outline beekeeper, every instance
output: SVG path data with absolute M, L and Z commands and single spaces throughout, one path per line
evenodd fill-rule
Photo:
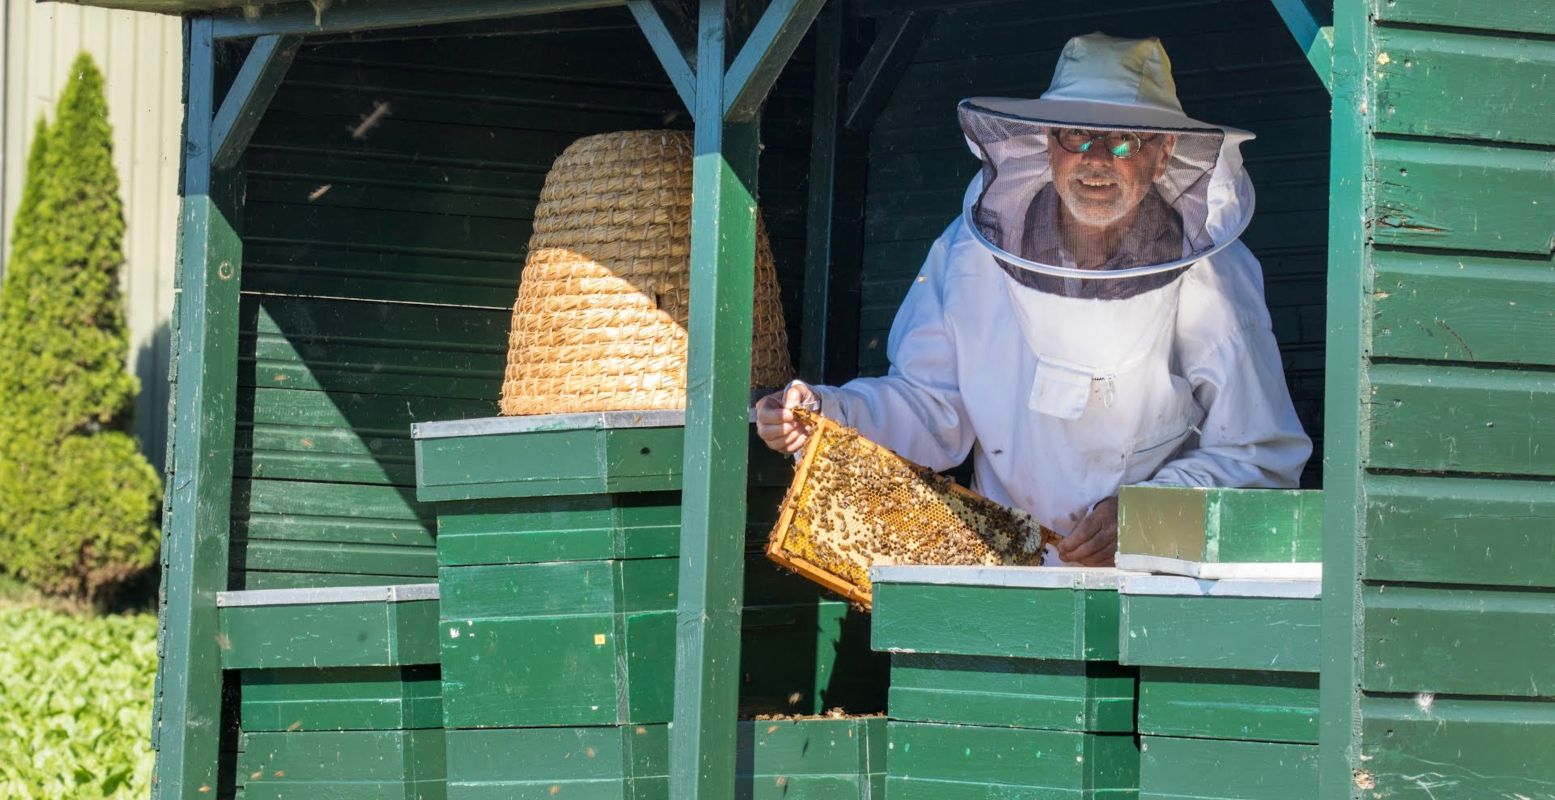
M 973 455 L 976 489 L 993 499 L 1024 509 L 1065 537 L 1047 561 L 1094 566 L 1111 565 L 1117 544 L 1117 491 L 1122 484 L 1293 488 L 1312 450 L 1290 400 L 1264 297 L 1260 263 L 1238 239 L 1253 213 L 1254 193 L 1238 149 L 1251 133 L 1196 121 L 1182 112 L 1165 50 L 1157 39 L 1127 40 L 1091 33 L 1066 43 L 1049 90 L 1038 99 L 972 98 L 958 104 L 959 122 L 982 168 L 965 193 L 963 212 L 935 243 L 896 317 L 888 342 L 889 374 L 832 387 L 795 384 L 757 404 L 757 433 L 780 453 L 802 449 L 807 433 L 788 409 L 805 405 L 936 471 L 950 469 Z

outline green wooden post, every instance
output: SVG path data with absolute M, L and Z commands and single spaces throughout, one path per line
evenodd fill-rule
M 685 800 L 712 800 L 734 796 L 740 624 L 742 611 L 746 473 L 751 356 L 758 122 L 725 123 L 726 0 L 702 0 L 699 12 L 691 251 L 691 280 L 681 566 L 679 583 L 676 680 L 671 750 L 671 796 Z
M 825 9 L 817 22 L 816 55 L 808 200 L 807 207 L 803 315 L 799 372 L 805 380 L 824 383 L 826 374 L 829 321 L 832 314 L 832 286 L 830 281 L 839 127 L 843 17 L 840 3 L 834 3 Z
M 158 749 L 154 797 L 161 799 L 214 797 L 217 788 L 221 711 L 221 669 L 216 594 L 226 586 L 237 379 L 237 336 L 241 241 L 236 231 L 236 176 L 212 173 L 212 124 L 215 111 L 216 62 L 212 20 L 203 16 L 186 21 L 186 123 L 177 281 L 177 379 L 174 396 L 172 460 L 168 463 L 169 515 L 165 522 L 159 682 L 154 724 Z
M 1363 415 L 1367 406 L 1365 296 L 1370 291 L 1369 264 L 1365 222 L 1370 206 L 1370 184 L 1365 180 L 1370 164 L 1370 70 L 1373 62 L 1368 51 L 1370 19 L 1366 0 L 1336 0 L 1334 7 L 1335 35 L 1331 92 L 1333 97 L 1329 248 L 1325 408 L 1322 663 L 1320 683 L 1320 799 L 1347 800 L 1357 792 L 1352 748 L 1357 739 L 1360 670 L 1356 660 L 1361 650 L 1359 533 L 1362 529 L 1364 448 Z

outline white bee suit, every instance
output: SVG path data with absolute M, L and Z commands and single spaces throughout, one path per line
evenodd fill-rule
M 1223 135 L 1208 142 L 1222 151 L 1219 161 L 1179 181 L 1194 188 L 1193 206 L 1169 193 L 1159 208 L 1190 208 L 1172 220 L 1189 220 L 1188 231 L 1162 226 L 1178 259 L 1151 276 L 1148 264 L 1125 264 L 1151 282 L 1123 292 L 1116 281 L 1096 291 L 1066 291 L 1052 286 L 1099 274 L 1029 262 L 1010 241 L 1029 241 L 994 223 L 1036 217 L 1035 188 L 1020 186 L 1005 192 L 1027 204 L 1000 209 L 979 208 L 989 168 L 969 186 L 965 212 L 937 239 L 895 319 L 886 350 L 892 366 L 887 376 L 857 379 L 840 387 L 815 387 L 823 413 L 910 459 L 935 469 L 951 469 L 972 453 L 978 490 L 995 500 L 1027 510 L 1045 525 L 1065 535 L 1101 500 L 1128 484 L 1293 488 L 1312 450 L 1289 397 L 1264 297 L 1260 264 L 1237 238 L 1251 213 L 1253 193 L 1235 149 L 1246 135 Z M 1160 234 L 1137 251 L 1160 253 Z M 1023 270 L 1043 270 L 1043 291 Z M 1017 138 L 1000 129 L 1001 145 Z

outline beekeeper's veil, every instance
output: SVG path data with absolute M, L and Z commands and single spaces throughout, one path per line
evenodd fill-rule
M 973 98 L 960 102 L 959 119 L 969 144 L 984 166 L 966 194 L 964 213 L 969 229 L 1018 283 L 1039 292 L 1070 298 L 1124 299 L 1170 284 L 1191 264 L 1228 245 L 1240 235 L 1252 213 L 1254 191 L 1242 167 L 1238 146 L 1252 136 L 1246 132 L 1196 121 L 1182 113 L 1165 51 L 1158 39 L 1124 40 L 1097 33 L 1071 39 L 1062 52 L 1050 89 L 1039 99 Z

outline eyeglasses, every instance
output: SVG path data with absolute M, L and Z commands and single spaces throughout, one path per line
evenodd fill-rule
M 1142 147 L 1158 139 L 1161 134 L 1149 134 L 1143 137 L 1131 132 L 1123 131 L 1094 131 L 1076 128 L 1061 128 L 1050 131 L 1062 149 L 1075 154 L 1083 154 L 1089 152 L 1095 141 L 1102 141 L 1108 152 L 1114 157 L 1121 159 L 1131 158 L 1139 152 Z

